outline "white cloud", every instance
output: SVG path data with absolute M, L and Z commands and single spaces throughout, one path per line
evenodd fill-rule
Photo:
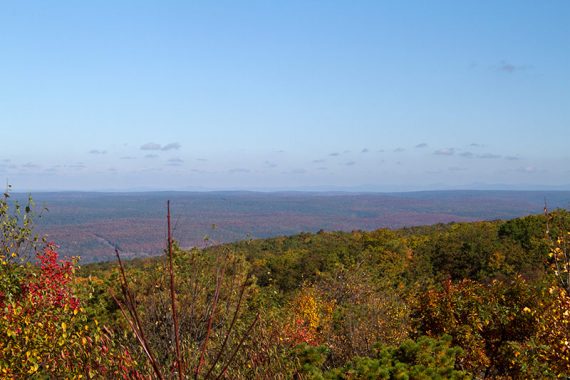
M 453 148 L 446 148 L 442 149 L 439 149 L 433 152 L 434 155 L 451 156 L 455 154 L 455 149 Z
M 163 151 L 176 150 L 180 149 L 181 145 L 179 143 L 175 142 L 173 143 L 171 143 L 167 144 L 160 149 Z
M 475 157 L 482 159 L 496 159 L 501 158 L 501 155 L 494 154 L 490 153 L 486 153 L 484 154 L 478 155 Z
M 142 150 L 150 150 L 152 151 L 157 150 L 161 150 L 161 145 L 156 143 L 150 142 L 145 144 L 144 144 L 139 148 Z

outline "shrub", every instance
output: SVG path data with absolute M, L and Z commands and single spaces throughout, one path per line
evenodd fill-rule
M 139 374 L 133 369 L 136 364 L 125 349 L 115 344 L 109 333 L 99 326 L 96 320 L 89 320 L 81 307 L 81 303 L 74 293 L 76 262 L 72 260 L 59 260 L 55 245 L 49 242 L 41 251 L 38 247 L 40 240 L 32 231 L 32 202 L 26 206 L 23 213 L 16 203 L 12 214 L 8 201 L 9 195 L 5 193 L 0 204 L 2 262 L 0 266 L 0 365 L 0 377 L 5 378 L 24 378 L 34 376 L 56 378 L 71 378 L 99 376 L 136 378 Z M 35 252 L 37 258 L 33 263 L 28 260 L 28 252 Z

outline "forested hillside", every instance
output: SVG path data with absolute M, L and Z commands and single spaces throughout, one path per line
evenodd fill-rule
M 548 213 L 504 221 L 439 224 L 410 228 L 344 232 L 321 231 L 184 250 L 173 241 L 169 255 L 117 263 L 90 264 L 80 268 L 72 261 L 59 261 L 56 246 L 34 239 L 31 207 L 10 208 L 5 198 L 2 204 L 2 255 L 0 299 L 0 370 L 4 378 L 35 376 L 102 378 L 137 378 L 386 379 L 508 379 L 553 378 L 570 376 L 570 307 L 567 246 L 570 235 L 570 213 L 562 208 Z M 37 261 L 23 260 L 27 252 L 37 255 Z

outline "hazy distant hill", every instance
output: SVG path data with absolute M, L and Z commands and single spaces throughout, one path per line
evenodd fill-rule
M 171 199 L 175 237 L 183 247 L 205 245 L 204 238 L 207 234 L 212 242 L 228 242 L 242 239 L 291 234 L 303 231 L 373 229 L 384 227 L 397 227 L 460 221 L 507 219 L 542 211 L 546 199 L 550 208 L 570 208 L 570 191 L 565 191 L 433 191 L 402 193 L 319 193 L 291 192 L 271 193 L 249 192 L 176 192 L 122 193 L 33 193 L 36 203 L 49 209 L 39 221 L 40 230 L 61 246 L 60 252 L 66 255 L 80 255 L 83 262 L 104 261 L 113 257 L 113 247 L 117 246 L 127 256 L 142 256 L 159 254 L 164 247 L 166 200 Z M 17 199 L 24 194 L 16 194 Z

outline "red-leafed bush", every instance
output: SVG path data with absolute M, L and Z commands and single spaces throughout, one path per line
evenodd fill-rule
M 55 244 L 49 243 L 42 249 L 37 249 L 37 244 L 29 244 L 30 252 L 36 252 L 36 259 L 33 263 L 25 259 L 22 248 L 28 243 L 39 243 L 39 239 L 33 237 L 30 222 L 32 210 L 29 204 L 22 215 L 18 206 L 11 214 L 7 194 L 0 200 L 1 243 L 0 279 L 0 378 L 25 378 L 35 376 L 54 378 L 75 378 L 110 377 L 136 378 L 139 374 L 134 370 L 136 363 L 128 352 L 117 344 L 111 332 L 100 327 L 96 320 L 90 320 L 82 308 L 80 299 L 74 295 L 76 261 L 72 260 L 59 260 Z

